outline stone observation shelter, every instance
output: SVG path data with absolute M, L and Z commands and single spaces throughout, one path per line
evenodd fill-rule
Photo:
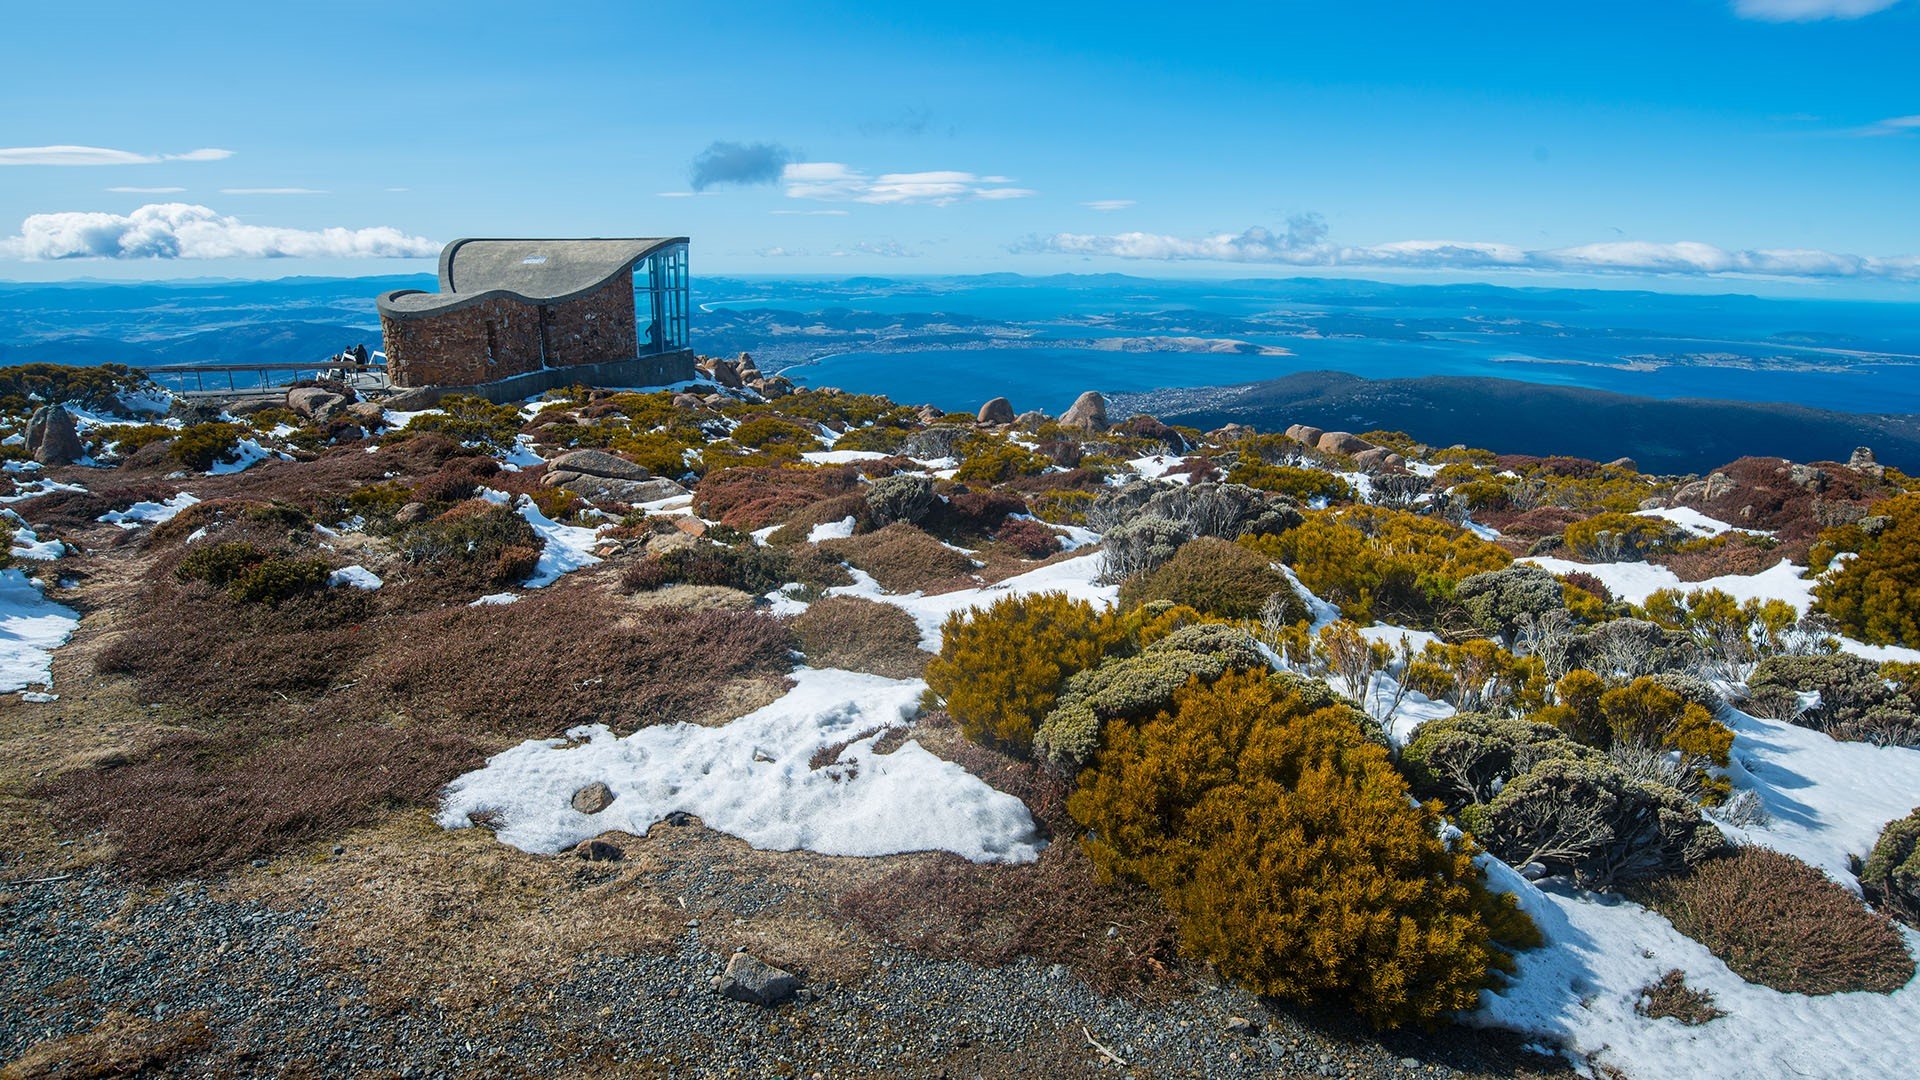
M 660 385 L 693 377 L 695 359 L 689 347 L 688 239 L 680 238 L 460 239 L 447 245 L 440 256 L 438 292 L 408 289 L 385 293 L 377 299 L 389 378 L 397 390 L 419 390 L 423 399 L 456 389 L 504 401 L 575 383 L 608 386 Z

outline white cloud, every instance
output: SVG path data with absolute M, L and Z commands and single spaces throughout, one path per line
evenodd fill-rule
M 853 256 L 869 256 L 895 258 L 918 257 L 920 253 L 893 241 L 861 241 L 839 248 L 824 251 L 776 246 L 760 250 L 756 254 L 765 257 L 809 257 L 842 258 Z
M 1871 137 L 1882 137 L 1915 134 L 1920 134 L 1920 114 L 1914 114 L 1887 118 L 1857 130 L 1859 135 Z
M 1126 209 L 1135 205 L 1135 200 L 1127 199 L 1104 199 L 1084 202 L 1080 205 L 1093 210 L 1103 212 L 1111 212 Z
M 1889 8 L 1900 0 L 1732 0 L 1735 13 L 1745 18 L 1777 22 L 1797 22 L 1830 19 L 1857 19 Z
M 1297 266 L 1477 270 L 1515 270 L 1705 276 L 1726 275 L 1795 278 L 1868 278 L 1920 282 L 1920 256 L 1867 257 L 1808 249 L 1729 250 L 1701 242 L 1610 241 L 1555 249 L 1531 250 L 1505 243 L 1414 240 L 1359 246 L 1338 245 L 1327 241 L 1325 225 L 1313 214 L 1293 218 L 1284 234 L 1257 227 L 1239 233 L 1187 238 L 1141 232 L 1099 235 L 1065 233 L 1030 238 L 1013 246 L 1016 251 L 1162 261 L 1212 261 Z
M 439 244 L 391 227 L 303 229 L 251 225 L 203 206 L 180 203 L 147 204 L 126 215 L 98 212 L 64 212 L 31 215 L 23 221 L 20 235 L 0 241 L 0 253 L 16 259 L 49 260 L 80 258 L 140 259 L 431 257 L 438 254 Z
M 942 206 L 964 201 L 1017 199 L 1034 195 L 1033 190 L 1008 186 L 1012 178 L 961 171 L 933 171 L 909 173 L 888 173 L 873 177 L 836 162 L 805 162 L 785 165 L 781 178 L 788 197 L 828 201 L 848 201 L 886 205 L 920 204 Z
M 788 209 L 774 209 L 768 213 L 779 216 L 848 216 L 850 212 L 843 209 L 810 209 L 806 210 Z
M 220 188 L 220 194 L 248 196 L 297 196 L 330 194 L 328 191 L 301 187 L 261 187 L 257 188 Z
M 94 166 L 150 164 L 169 161 L 190 161 L 195 162 L 221 160 L 232 156 L 232 151 L 213 148 L 202 148 L 176 154 L 146 154 L 116 149 L 71 145 L 54 145 L 35 147 L 0 147 L 0 166 Z
M 130 186 L 115 186 L 104 189 L 111 193 L 134 194 L 177 194 L 185 191 L 185 187 L 169 186 L 152 187 Z

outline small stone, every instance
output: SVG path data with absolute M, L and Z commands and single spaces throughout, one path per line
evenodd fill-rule
M 689 516 L 681 516 L 673 519 L 673 525 L 680 532 L 693 537 L 700 537 L 704 536 L 708 528 L 707 522 L 700 518 Z
M 604 840 L 594 839 L 579 845 L 576 849 L 582 859 L 591 862 L 616 862 L 624 859 L 624 852 L 617 846 Z
M 1258 1033 L 1258 1025 L 1253 1021 L 1247 1018 L 1238 1016 L 1231 1016 L 1226 1023 L 1226 1030 L 1231 1034 L 1250 1037 Z
M 1009 424 L 1015 420 L 1016 415 L 1008 399 L 1002 395 L 991 399 L 982 405 L 977 416 L 979 422 L 985 424 Z
M 797 977 L 791 973 L 763 962 L 746 952 L 736 952 L 730 959 L 720 979 L 718 990 L 723 996 L 763 1007 L 772 1007 L 794 996 L 800 985 Z
M 604 782 L 596 781 L 577 790 L 571 797 L 571 805 L 575 810 L 584 814 L 596 814 L 607 808 L 614 800 L 615 796 Z
M 1404 1067 L 1410 1069 L 1414 1069 L 1420 1067 L 1421 1063 L 1417 1058 L 1409 1057 L 1403 1057 L 1399 1063 Z
M 348 417 L 370 432 L 385 426 L 385 411 L 378 403 L 361 401 L 347 406 L 346 413 Z
M 394 521 L 399 524 L 413 524 L 424 520 L 431 515 L 424 503 L 410 502 L 401 506 L 395 513 Z

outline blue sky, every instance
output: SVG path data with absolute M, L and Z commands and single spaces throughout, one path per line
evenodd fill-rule
M 1384 3 L 1217 5 L 867 4 L 326 4 L 37 5 L 9 20 L 14 39 L 0 88 L 0 278 L 386 274 L 431 266 L 416 256 L 457 235 L 692 235 L 696 272 L 789 274 L 1116 271 L 1145 275 L 1343 274 L 1400 280 L 1458 279 L 1913 298 L 1920 290 L 1920 0 L 1665 0 L 1655 3 Z

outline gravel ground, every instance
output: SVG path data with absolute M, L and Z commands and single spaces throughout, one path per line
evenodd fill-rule
M 690 924 L 665 952 L 583 957 L 571 979 L 526 1001 L 509 991 L 495 1002 L 461 1014 L 427 1006 L 392 1012 L 375 1007 L 365 986 L 318 962 L 305 942 L 320 912 L 316 904 L 283 912 L 261 903 L 216 901 L 204 884 L 184 883 L 159 891 L 126 887 L 96 872 L 63 881 L 7 888 L 0 901 L 0 1060 L 13 1060 L 37 1045 L 129 1020 L 202 1025 L 207 1037 L 143 1054 L 147 1073 L 277 1075 L 344 1071 L 407 1077 L 535 1073 L 672 1075 L 969 1076 L 1039 1075 L 1444 1077 L 1554 1071 L 1554 1062 L 1518 1051 L 1511 1040 L 1465 1031 L 1377 1037 L 1343 1019 L 1267 1009 L 1242 991 L 1210 986 L 1162 1004 L 1096 994 L 1064 968 L 1025 961 L 996 969 L 887 951 L 871 974 L 852 985 L 813 984 L 787 1005 L 769 1010 L 720 997 L 712 984 L 733 948 L 721 931 Z M 1253 1020 L 1252 1030 L 1230 1030 L 1234 1016 Z M 1095 1038 L 1126 1066 L 1091 1046 Z

